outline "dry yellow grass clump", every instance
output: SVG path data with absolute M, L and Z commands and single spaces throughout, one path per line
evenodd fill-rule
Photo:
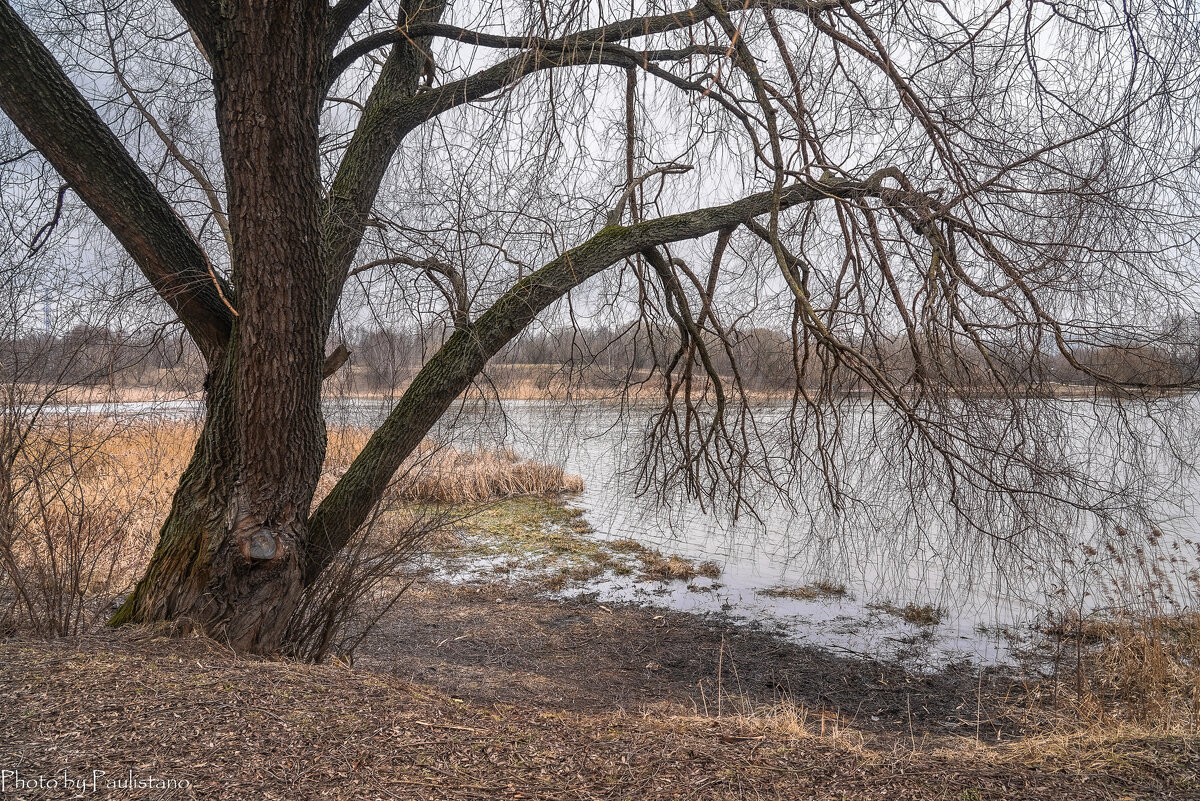
M 550 495 L 583 490 L 581 477 L 567 474 L 560 467 L 523 459 L 510 449 L 494 451 L 459 451 L 453 447 L 430 447 L 414 456 L 398 483 L 399 497 L 408 501 L 450 504 L 469 503 L 523 495 Z
M 61 634 L 90 630 L 109 615 L 111 603 L 130 589 L 149 558 L 159 528 L 170 508 L 179 477 L 190 459 L 200 428 L 194 421 L 74 414 L 34 421 L 25 429 L 0 426 L 0 463 L 10 467 L 0 470 L 0 632 L 22 630 Z M 519 495 L 549 495 L 582 490 L 582 479 L 565 474 L 561 468 L 521 459 L 510 450 L 466 452 L 426 443 L 407 462 L 389 499 L 392 524 L 404 527 L 397 517 L 416 503 L 471 504 Z M 372 432 L 359 428 L 334 428 L 329 431 L 329 443 L 318 494 L 318 501 L 350 464 Z
M 1125 612 L 1104 618 L 1062 620 L 1045 632 L 1056 639 L 1065 661 L 1054 681 L 1041 688 L 1041 695 L 1067 698 L 1080 717 L 1102 723 L 1127 719 L 1165 730 L 1194 734 L 1200 730 L 1200 612 L 1140 616 Z
M 524 459 L 508 448 L 466 451 L 426 440 L 403 464 L 394 483 L 396 495 L 401 501 L 446 504 L 467 504 L 523 495 L 554 495 L 581 491 L 584 483 L 579 476 L 567 474 L 561 467 Z M 371 429 L 355 427 L 330 428 L 325 466 L 318 494 L 318 500 L 346 469 L 372 433 Z

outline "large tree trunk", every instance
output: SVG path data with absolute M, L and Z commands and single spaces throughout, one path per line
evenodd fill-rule
M 275 543 L 261 537 L 250 540 L 250 554 L 241 554 L 230 516 L 239 469 L 236 400 L 232 392 L 229 369 L 221 375 L 210 375 L 205 422 L 190 462 L 181 477 L 171 509 L 161 530 L 159 542 L 141 581 L 112 620 L 112 624 L 176 620 L 227 640 L 236 647 L 265 650 L 278 640 L 278 628 L 287 622 L 269 619 L 295 600 L 287 597 L 294 558 L 263 559 Z
M 798 204 L 876 198 L 924 231 L 944 211 L 941 200 L 914 192 L 893 166 L 861 182 L 828 176 L 750 195 L 732 203 L 625 225 L 615 223 L 516 282 L 477 320 L 456 319 L 457 331 L 420 372 L 403 397 L 314 514 L 310 509 L 326 446 L 319 396 L 326 334 L 388 166 L 407 133 L 451 108 L 495 96 L 533 72 L 587 64 L 650 69 L 652 60 L 686 61 L 697 49 L 637 52 L 627 44 L 631 39 L 686 29 L 715 17 L 741 48 L 727 14 L 749 6 L 714 0 L 677 13 L 632 18 L 549 40 L 528 39 L 516 53 L 457 81 L 421 85 L 436 49 L 429 37 L 460 38 L 467 45 L 510 47 L 515 42 L 438 25 L 446 0 L 402 0 L 395 29 L 363 37 L 331 58 L 330 50 L 370 3 L 365 0 L 310 0 L 174 0 L 212 67 L 231 235 L 232 281 L 221 280 L 188 227 L 12 7 L 0 0 L 0 106 L 130 253 L 148 280 L 186 326 L 207 360 L 207 418 L 192 461 L 185 472 L 148 571 L 113 623 L 182 618 L 243 650 L 274 651 L 305 583 L 314 580 L 366 517 L 406 456 L 489 359 L 551 303 L 615 262 L 663 245 L 732 228 Z M 384 44 L 391 47 L 322 203 L 318 125 L 324 92 L 354 61 Z M 757 91 L 761 82 L 744 48 L 737 55 Z M 755 2 L 753 6 L 814 10 L 804 4 Z M 881 185 L 888 176 L 901 181 L 903 192 Z M 946 226 L 969 231 L 967 223 L 945 219 Z
M 212 54 L 223 159 L 226 171 L 237 313 L 228 347 L 211 363 L 207 384 L 207 418 L 193 458 L 184 474 L 147 573 L 113 622 L 182 619 L 241 650 L 273 652 L 299 597 L 308 538 L 307 520 L 324 456 L 326 431 L 319 407 L 325 337 L 326 282 L 319 230 L 320 181 L 318 151 L 319 93 L 324 67 L 324 3 L 317 0 L 263 3 L 246 1 L 218 21 Z

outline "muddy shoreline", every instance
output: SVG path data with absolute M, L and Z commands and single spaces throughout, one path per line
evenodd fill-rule
M 1021 735 L 1026 727 L 1014 702 L 1022 693 L 1022 683 L 1008 670 L 962 662 L 927 671 L 896 661 L 795 643 L 767 630 L 711 616 L 634 604 L 606 604 L 590 598 L 551 598 L 529 586 L 499 582 L 464 584 L 426 582 L 412 587 L 402 607 L 388 617 L 355 654 L 355 665 L 430 684 L 451 695 L 479 703 L 529 703 L 576 711 L 623 710 L 633 712 L 668 706 L 678 712 L 712 714 L 788 701 L 810 708 L 833 725 L 884 735 L 922 739 L 965 734 L 992 742 Z

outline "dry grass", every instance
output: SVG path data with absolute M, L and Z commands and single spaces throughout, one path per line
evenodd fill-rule
M 123 381 L 118 375 L 115 381 L 91 385 L 85 384 L 53 387 L 53 399 L 55 403 L 70 404 L 157 403 L 196 399 L 203 393 L 203 372 L 199 370 L 194 371 L 165 369 L 154 369 L 137 381 Z M 40 400 L 48 395 L 47 385 L 36 383 L 19 383 L 13 387 L 15 396 Z
M 921 627 L 931 627 L 939 625 L 946 615 L 946 608 L 925 604 L 908 603 L 902 606 L 887 602 L 869 604 L 867 608 L 878 610 L 900 619 L 909 624 Z
M 401 498 L 408 501 L 447 504 L 463 504 L 524 495 L 553 495 L 578 492 L 583 489 L 582 478 L 564 473 L 561 467 L 523 459 L 511 450 L 463 452 L 442 446 L 428 456 L 420 453 L 413 458 L 420 468 L 408 471 L 400 480 L 398 490 Z
M 121 510 L 142 533 L 152 533 L 170 504 L 177 479 L 189 460 L 199 430 L 191 423 L 157 420 L 133 420 L 113 421 L 106 417 L 77 415 L 69 418 L 53 419 L 25 443 L 21 459 L 29 465 L 45 465 L 49 468 L 38 475 L 39 479 L 61 487 L 71 482 L 80 504 L 93 508 L 107 506 Z
M 701 696 L 695 707 L 696 716 L 713 717 L 729 722 L 746 738 L 774 736 L 792 740 L 811 737 L 834 738 L 851 747 L 861 747 L 865 741 L 863 735 L 840 710 L 823 707 L 814 707 L 783 694 L 767 704 L 742 693 L 729 693 L 719 686 L 712 692 L 701 686 Z
M 783 697 L 770 704 L 717 693 L 718 709 L 656 711 L 652 716 L 569 712 L 548 706 L 463 703 L 438 691 L 371 673 L 242 660 L 205 641 L 138 639 L 126 632 L 49 644 L 16 640 L 0 644 L 0 702 L 14 712 L 0 736 L 0 770 L 13 759 L 35 771 L 135 765 L 176 772 L 202 783 L 201 797 L 282 797 L 325 793 L 333 797 L 557 797 L 868 798 L 1194 798 L 1200 796 L 1196 742 L 1200 704 L 1200 619 L 1194 616 L 1065 621 L 1053 631 L 1065 656 L 1080 656 L 1047 681 L 1029 685 L 1030 703 L 1018 712 L 1053 728 L 1031 737 L 997 745 L 974 737 L 953 743 L 894 745 L 889 753 L 867 742 L 840 711 Z M 138 568 L 189 454 L 196 430 L 188 425 L 159 423 L 113 430 L 53 430 L 32 447 L 31 458 L 48 459 L 69 441 L 87 457 L 54 466 L 54 476 L 76 482 L 79 501 L 96 511 L 111 503 L 121 517 L 98 517 L 100 532 L 118 531 L 136 545 L 122 556 L 132 571 L 89 591 L 98 602 Z M 632 554 L 651 579 L 672 581 L 720 573 L 716 565 L 698 565 L 627 540 L 605 544 L 614 553 Z M 523 464 L 502 453 L 475 477 L 432 493 L 511 492 Z M 332 430 L 324 486 L 340 473 L 367 435 L 361 429 Z M 439 462 L 445 471 L 467 471 L 470 455 L 427 449 L 416 457 L 408 473 L 415 478 Z M 919 626 L 937 623 L 933 606 L 888 607 L 887 611 Z M 564 584 L 601 569 L 602 559 L 559 574 Z M 566 487 L 567 478 L 543 473 L 541 486 Z M 577 515 L 563 513 L 568 530 L 585 527 Z M 178 746 L 198 742 L 201 754 Z M 416 495 L 425 502 L 447 496 Z
M 53 642 L 10 641 L 0 644 L 0 701 L 12 714 L 0 733 L 0 768 L 19 766 L 24 776 L 85 775 L 96 769 L 189 781 L 191 791 L 177 795 L 139 788 L 120 793 L 127 798 L 196 797 L 200 798 L 601 799 L 888 799 L 914 801 L 1185 799 L 1196 797 L 1198 756 L 1194 740 L 1156 737 L 1128 727 L 1105 734 L 1061 734 L 993 746 L 967 739 L 924 745 L 862 743 L 836 716 L 791 704 L 718 717 L 663 705 L 636 712 L 577 712 L 537 703 L 481 704 L 371 671 L 242 659 L 205 640 L 165 640 L 140 631 Z
M 394 482 L 394 490 L 400 499 L 412 503 L 470 504 L 525 495 L 551 496 L 582 491 L 582 478 L 564 472 L 561 467 L 523 459 L 509 448 L 481 451 L 461 451 L 456 448 L 426 441 L 402 465 Z M 373 432 L 370 428 L 348 427 L 330 428 L 324 470 L 317 496 L 319 500 L 348 467 Z
M 626 553 L 640 553 L 646 550 L 646 546 L 631 538 L 621 538 L 607 543 L 608 547 L 614 551 Z
M 690 581 L 698 576 L 713 579 L 719 578 L 722 572 L 722 566 L 712 561 L 705 561 L 698 564 L 692 560 L 677 554 L 665 555 L 660 551 L 630 538 L 622 538 L 605 543 L 606 547 L 613 552 L 634 555 L 641 564 L 642 572 L 640 578 L 646 581 Z
M 1054 670 L 1050 678 L 1035 685 L 1032 691 L 1038 698 L 1065 707 L 1081 718 L 1103 725 L 1121 721 L 1132 721 L 1171 732 L 1200 733 L 1200 613 L 1190 612 L 1167 615 L 1142 616 L 1121 613 L 1092 618 L 1065 617 L 1048 627 L 1044 633 L 1052 639 Z
M 171 505 L 178 478 L 189 461 L 199 432 L 195 423 L 160 419 L 114 418 L 99 415 L 73 414 L 42 419 L 17 445 L 14 465 L 0 485 L 0 633 L 21 630 L 62 635 L 90 630 L 107 618 L 114 602 L 130 590 L 150 556 L 158 530 Z M 408 461 L 390 496 L 391 505 L 376 522 L 389 531 L 418 530 L 404 505 L 447 504 L 470 505 L 518 495 L 554 495 L 581 490 L 581 478 L 564 474 L 560 468 L 520 459 L 512 451 L 468 452 L 425 444 Z M 332 486 L 368 439 L 371 431 L 360 428 L 334 428 L 329 431 L 329 445 L 317 498 Z M 422 537 L 437 534 L 424 526 Z
M 846 585 L 830 581 L 823 580 L 797 587 L 776 587 L 762 590 L 758 593 L 767 597 L 780 598 L 788 598 L 798 600 L 811 600 L 847 597 L 848 593 Z
M 721 575 L 721 567 L 717 563 L 709 561 L 698 563 L 676 554 L 666 556 L 656 550 L 647 548 L 638 553 L 643 569 L 642 580 L 657 581 L 690 581 L 698 576 L 714 579 Z
M 428 442 L 421 445 L 400 470 L 396 488 L 403 500 L 452 504 L 473 503 L 522 495 L 552 495 L 582 491 L 582 478 L 565 473 L 560 467 L 523 459 L 510 449 L 490 451 L 465 451 Z M 142 481 L 92 484 L 94 494 L 108 496 L 117 488 L 129 507 L 144 507 L 146 512 L 161 512 L 175 490 L 175 482 L 190 458 L 198 432 L 192 424 L 159 421 L 134 427 L 103 442 L 102 448 L 121 468 L 117 474 L 127 478 L 135 470 Z M 321 487 L 324 492 L 342 475 L 373 432 L 368 428 L 330 427 Z M 155 503 L 148 505 L 140 501 L 152 499 Z
M 698 575 L 695 564 L 683 557 L 673 554 L 667 557 L 656 551 L 645 552 L 642 560 L 644 578 L 657 581 L 671 581 L 675 580 L 688 581 Z
M 191 434 L 189 426 L 76 415 L 32 421 L 19 440 L 5 438 L 4 451 L 13 462 L 0 481 L 0 529 L 0 629 L 36 631 L 57 636 L 89 630 L 105 618 L 113 601 L 130 589 L 149 553 L 157 526 L 169 507 L 173 481 L 186 460 Z

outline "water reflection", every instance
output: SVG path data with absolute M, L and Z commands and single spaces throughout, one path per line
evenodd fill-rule
M 1006 658 L 1010 642 L 999 633 L 1026 627 L 1049 613 L 1083 613 L 1108 606 L 1164 611 L 1193 604 L 1197 580 L 1196 518 L 1162 498 L 1158 531 L 1129 531 L 1068 510 L 1045 510 L 1053 524 L 1040 531 L 997 531 L 994 538 L 930 510 L 915 509 L 882 472 L 862 471 L 858 480 L 879 482 L 880 492 L 862 491 L 862 497 L 896 497 L 896 502 L 833 515 L 822 511 L 819 497 L 798 497 L 806 489 L 793 487 L 790 503 L 768 502 L 756 508 L 758 518 L 725 516 L 677 493 L 667 497 L 636 497 L 632 491 L 638 471 L 645 411 L 585 404 L 504 402 L 501 408 L 462 408 L 439 429 L 439 436 L 468 447 L 489 447 L 501 440 L 525 457 L 558 463 L 584 477 L 584 491 L 576 500 L 601 538 L 628 538 L 698 560 L 718 560 L 725 568 L 719 581 L 666 584 L 650 589 L 631 579 L 607 579 L 594 588 L 607 600 L 647 600 L 677 608 L 737 616 L 810 642 L 857 651 L 896 653 L 920 652 L 939 661 L 963 655 L 992 661 Z M 1103 417 L 1090 417 L 1091 406 L 1079 405 L 1069 423 L 1077 427 L 1078 455 L 1095 463 L 1113 448 L 1104 439 Z M 846 586 L 846 595 L 811 599 L 784 597 L 763 592 L 776 588 L 804 588 L 818 581 Z M 905 622 L 893 614 L 907 606 L 944 611 L 934 628 Z M 816 485 L 806 491 L 816 496 L 823 490 Z M 1194 482 L 1183 490 L 1200 489 Z
M 1006 658 L 1009 642 L 999 633 L 1029 625 L 1052 610 L 1084 612 L 1113 605 L 1160 611 L 1192 605 L 1199 585 L 1196 516 L 1163 500 L 1157 529 L 1142 531 L 1111 530 L 1085 515 L 1064 513 L 1040 532 L 998 530 L 996 539 L 939 514 L 936 494 L 907 493 L 888 483 L 887 455 L 866 455 L 854 480 L 861 495 L 877 502 L 834 514 L 823 508 L 820 483 L 792 486 L 784 499 L 758 492 L 756 515 L 734 518 L 677 492 L 660 497 L 635 494 L 647 410 L 595 404 L 508 401 L 456 406 L 431 435 L 464 448 L 511 447 L 524 457 L 559 464 L 583 477 L 585 489 L 572 503 L 585 510 L 598 538 L 629 539 L 697 560 L 715 560 L 724 567 L 720 579 L 654 585 L 610 575 L 586 588 L 604 601 L 639 601 L 738 618 L 808 642 L 861 653 L 916 654 L 939 661 L 964 656 L 992 661 Z M 1102 414 L 1092 416 L 1093 404 L 1080 405 L 1073 438 L 1077 459 L 1099 461 L 1116 454 L 1122 444 L 1105 434 Z M 76 405 L 71 410 L 124 416 L 193 417 L 203 410 L 195 401 Z M 341 399 L 326 402 L 329 423 L 375 426 L 388 414 L 389 400 Z M 805 599 L 764 591 L 808 587 L 819 581 L 846 587 L 846 594 Z M 935 627 L 906 622 L 894 613 L 908 605 L 943 611 Z M 760 416 L 766 432 L 782 415 L 767 409 Z M 863 425 L 862 450 L 872 454 L 873 432 Z M 1179 488 L 1181 497 L 1193 496 L 1200 488 L 1194 479 Z M 1149 469 L 1116 458 L 1117 469 Z

